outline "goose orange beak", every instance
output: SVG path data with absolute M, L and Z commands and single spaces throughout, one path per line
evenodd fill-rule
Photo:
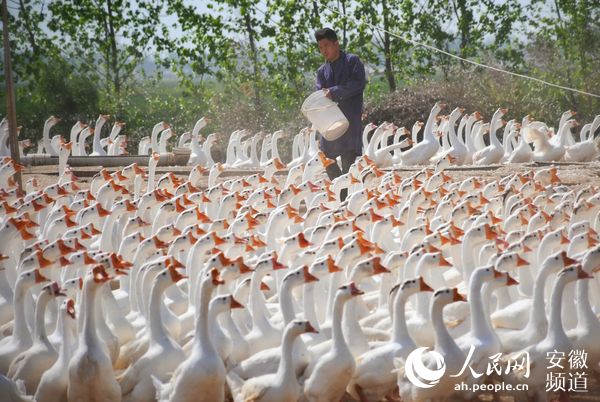
M 509 275 L 507 274 L 506 282 L 506 286 L 510 286 L 517 285 L 520 283 L 518 281 Z
M 316 282 L 320 280 L 315 276 L 310 273 L 309 270 L 308 266 L 304 266 L 303 268 L 303 272 L 305 284 L 306 283 Z
M 34 271 L 35 279 L 35 283 L 40 283 L 47 282 L 50 280 L 44 276 L 40 273 L 39 269 L 35 269 Z
M 428 291 L 433 292 L 433 288 L 432 288 L 424 281 L 423 277 L 419 277 L 419 290 L 423 292 L 424 291 Z
M 517 254 L 517 267 L 528 266 L 529 264 L 529 262 L 521 257 L 521 256 Z
M 350 286 L 350 291 L 352 296 L 355 296 L 364 294 L 364 292 L 357 287 L 354 282 L 351 282 L 349 286 Z
M 465 296 L 459 293 L 457 288 L 453 288 L 453 301 L 456 302 L 466 302 L 467 300 Z
M 244 308 L 244 305 L 243 305 L 235 299 L 236 298 L 231 297 L 230 302 L 230 309 L 233 309 Z

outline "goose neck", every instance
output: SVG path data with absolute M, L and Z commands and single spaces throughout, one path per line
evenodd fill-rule
M 195 345 L 204 351 L 211 351 L 217 353 L 210 339 L 208 317 L 209 309 L 209 305 L 213 287 L 211 282 L 211 278 L 208 279 L 203 281 L 201 285 L 200 294 L 200 306 L 199 304 L 195 333 Z
M 14 311 L 14 331 L 13 336 L 17 339 L 30 339 L 31 337 L 29 330 L 27 326 L 25 308 L 25 298 L 29 289 L 23 282 L 17 282 L 16 288 L 13 299 Z
M 471 332 L 474 337 L 480 338 L 484 338 L 492 336 L 492 331 L 488 324 L 485 314 L 485 310 L 483 305 L 482 290 L 483 281 L 479 275 L 475 275 L 472 279 L 469 289 L 469 304 L 471 312 Z
M 82 343 L 89 345 L 95 345 L 99 342 L 96 319 L 97 313 L 96 298 L 98 286 L 91 280 L 85 282 L 84 289 L 82 309 L 84 313 L 81 336 L 82 338 Z
M 394 314 L 392 318 L 393 322 L 392 342 L 400 344 L 405 343 L 403 344 L 415 345 L 411 337 L 410 337 L 406 323 L 406 317 L 405 313 L 406 303 L 410 297 L 410 293 L 408 294 L 400 290 L 394 300 Z
M 332 320 L 332 335 L 333 347 L 338 348 L 348 348 L 344 338 L 342 328 L 342 321 L 346 299 L 338 296 L 335 300 L 334 304 Z
M 51 297 L 46 291 L 42 291 L 38 297 L 36 304 L 35 312 L 34 333 L 34 339 L 41 341 L 47 341 L 47 336 L 45 322 L 45 316 L 46 308 L 48 304 L 51 299 Z
M 166 287 L 161 280 L 153 284 L 150 297 L 149 314 L 150 340 L 161 344 L 169 339 L 162 320 L 161 315 L 162 296 L 166 289 Z
M 577 309 L 578 327 L 583 328 L 589 329 L 600 326 L 600 322 L 592 309 L 589 299 L 589 280 L 579 280 L 577 283 Z
M 443 319 L 443 311 L 445 303 L 441 300 L 435 298 L 431 306 L 431 314 L 432 324 L 434 331 L 436 349 L 441 350 L 449 350 L 452 348 L 456 349 L 458 348 L 455 342 L 448 332 Z
M 288 329 L 285 333 L 283 339 L 281 350 L 282 355 L 281 359 L 279 363 L 278 370 L 276 375 L 278 379 L 283 381 L 288 384 L 296 381 L 295 372 L 293 362 L 293 350 L 294 342 L 297 336 L 297 334 L 292 331 Z
M 566 336 L 562 322 L 562 299 L 564 290 L 568 282 L 566 280 L 566 275 L 563 275 L 556 280 L 551 297 L 551 304 L 549 318 L 549 324 L 548 335 L 551 339 L 566 338 Z
M 295 314 L 293 306 L 293 302 L 291 293 L 292 287 L 292 280 L 288 280 L 283 282 L 282 286 L 280 287 L 279 298 L 280 302 L 280 306 L 284 320 L 284 325 L 288 324 L 295 318 Z

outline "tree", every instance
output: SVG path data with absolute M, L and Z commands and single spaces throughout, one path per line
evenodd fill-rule
M 148 0 L 133 2 L 125 0 L 55 0 L 48 6 L 52 14 L 48 25 L 54 34 L 53 40 L 61 43 L 67 58 L 81 71 L 102 83 L 107 94 L 112 94 L 117 101 L 121 93 L 133 80 L 135 71 L 141 67 L 147 55 L 154 50 L 158 37 L 168 35 L 167 27 L 161 22 L 162 0 Z

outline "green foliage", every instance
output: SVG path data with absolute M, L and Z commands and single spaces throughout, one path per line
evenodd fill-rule
M 92 123 L 100 112 L 127 123 L 124 133 L 128 135 L 134 152 L 138 138 L 149 134 L 153 124 L 164 119 L 180 134 L 191 129 L 197 119 L 206 115 L 212 121 L 206 131 L 218 131 L 218 144 L 225 145 L 230 132 L 243 127 L 256 131 L 286 130 L 283 142 L 290 142 L 297 130 L 308 123 L 299 111 L 303 100 L 314 89 L 315 71 L 323 61 L 314 42 L 314 30 L 327 25 L 336 29 L 345 50 L 358 54 L 367 66 L 369 83 L 365 93 L 371 120 L 389 119 L 403 124 L 427 114 L 437 98 L 487 114 L 504 105 L 518 118 L 528 113 L 551 123 L 564 109 L 576 109 L 584 119 L 599 113 L 599 100 L 474 67 L 411 43 L 411 39 L 468 58 L 595 93 L 600 93 L 600 3 L 587 1 L 495 0 L 364 0 L 309 1 L 277 0 L 208 0 L 197 4 L 183 0 L 52 0 L 19 0 L 11 11 L 11 43 L 17 88 L 18 121 L 25 127 L 20 137 L 39 138 L 44 120 L 53 113 L 64 118 L 56 131 L 65 134 L 76 120 Z M 159 69 L 145 69 L 152 59 Z

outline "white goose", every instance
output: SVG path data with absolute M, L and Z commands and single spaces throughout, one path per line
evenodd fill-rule
M 89 156 L 106 156 L 106 152 L 103 148 L 100 140 L 101 132 L 102 128 L 106 122 L 110 117 L 110 115 L 103 115 L 101 114 L 96 121 L 94 128 L 93 147 L 93 151 Z
M 317 332 L 308 321 L 301 321 L 293 320 L 286 326 L 281 347 L 281 359 L 276 373 L 251 378 L 244 383 L 234 372 L 227 373 L 227 381 L 232 391 L 234 402 L 245 402 L 249 401 L 260 402 L 297 402 L 300 396 L 300 388 L 297 382 L 295 371 L 293 365 L 293 361 L 292 351 L 295 339 L 300 335 L 304 333 L 315 333 Z
M 424 130 L 423 140 L 408 150 L 400 154 L 401 161 L 401 165 L 404 166 L 419 165 L 426 164 L 429 160 L 438 150 L 440 146 L 438 141 L 433 132 L 433 126 L 438 114 L 446 105 L 438 101 L 433 107 L 427 121 Z
M 458 373 L 465 360 L 465 355 L 448 332 L 444 322 L 443 311 L 445 306 L 452 303 L 467 301 L 455 288 L 451 289 L 446 288 L 435 291 L 430 310 L 435 336 L 435 350 L 443 359 L 447 373 Z M 408 379 L 404 370 L 405 360 L 396 358 L 393 363 L 397 370 L 399 391 L 402 400 L 407 402 L 433 400 L 442 400 L 455 392 L 455 384 L 464 380 L 464 376 L 458 377 L 443 376 L 434 387 L 416 387 Z M 415 358 L 421 358 L 426 368 L 433 369 L 439 368 L 440 361 L 430 354 L 422 356 L 423 352 L 428 348 L 422 346 L 421 353 Z M 406 364 L 412 365 L 411 361 L 406 361 Z
M 13 300 L 14 312 L 13 335 L 0 340 L 0 372 L 5 373 L 7 372 L 11 363 L 16 356 L 30 348 L 33 342 L 32 337 L 27 325 L 27 319 L 25 306 L 28 294 L 31 287 L 37 284 L 48 281 L 48 279 L 42 275 L 38 269 L 22 272 L 15 283 Z
M 79 401 L 121 401 L 121 390 L 116 380 L 111 360 L 109 356 L 107 347 L 99 336 L 97 330 L 97 321 L 104 319 L 98 315 L 97 302 L 97 293 L 103 284 L 111 279 L 101 265 L 94 268 L 85 276 L 82 295 L 83 325 L 79 338 L 79 343 L 78 347 L 69 363 L 68 371 L 69 375 L 69 383 L 67 391 L 68 400 Z
M 76 328 L 75 303 L 73 299 L 65 299 L 60 306 L 59 323 L 59 329 L 62 341 L 60 347 L 58 358 L 54 365 L 44 372 L 42 376 L 34 398 L 38 402 L 44 402 L 67 401 L 68 373 L 68 365 L 76 344 L 75 334 Z
M 177 367 L 169 383 L 163 384 L 157 379 L 153 378 L 157 392 L 156 396 L 159 401 L 170 401 L 223 402 L 225 395 L 224 391 L 226 378 L 225 367 L 210 339 L 209 324 L 216 325 L 208 322 L 208 309 L 213 289 L 224 283 L 217 270 L 214 268 L 204 273 L 200 288 L 200 301 L 191 355 Z M 202 393 L 198 393 L 198 389 L 202 389 Z
M 473 163 L 476 165 L 489 165 L 499 163 L 504 153 L 502 144 L 498 139 L 496 132 L 504 122 L 502 118 L 508 111 L 507 109 L 499 108 L 494 114 L 491 121 L 489 133 L 490 141 L 490 145 L 473 154 Z
M 352 377 L 355 366 L 355 362 L 354 357 L 349 349 L 342 331 L 342 316 L 345 303 L 352 298 L 365 293 L 355 287 L 354 282 L 339 288 L 335 295 L 332 325 L 332 335 L 333 343 L 329 352 L 319 357 L 313 367 L 309 366 L 305 373 L 306 379 L 303 386 L 306 399 L 310 402 L 333 401 L 341 400 L 346 388 Z
M 45 286 L 36 301 L 33 343 L 31 347 L 16 357 L 10 365 L 7 375 L 14 380 L 23 380 L 27 394 L 33 395 L 38 387 L 42 375 L 54 364 L 58 357 L 56 350 L 50 343 L 46 334 L 45 319 L 46 307 L 55 297 L 64 296 L 57 282 L 53 282 Z
M 388 396 L 393 392 L 397 382 L 397 377 L 393 372 L 394 367 L 393 362 L 395 358 L 405 359 L 416 346 L 409 334 L 406 325 L 405 309 L 407 302 L 411 295 L 426 291 L 433 292 L 432 288 L 425 283 L 421 276 L 416 279 L 406 280 L 400 287 L 394 299 L 393 320 L 393 334 L 392 339 L 389 343 L 369 351 L 358 357 L 356 369 L 352 380 L 348 386 L 348 391 L 357 399 L 361 401 L 378 401 Z
M 165 328 L 161 318 L 161 297 L 168 287 L 172 286 L 185 277 L 177 272 L 173 266 L 169 265 L 167 269 L 159 273 L 154 279 L 150 294 L 149 315 L 148 327 L 150 332 L 150 344 L 147 351 L 129 367 L 118 379 L 124 401 L 153 401 L 155 397 L 155 390 L 151 376 L 163 381 L 168 380 L 169 376 L 185 358 L 183 351 L 171 338 Z

